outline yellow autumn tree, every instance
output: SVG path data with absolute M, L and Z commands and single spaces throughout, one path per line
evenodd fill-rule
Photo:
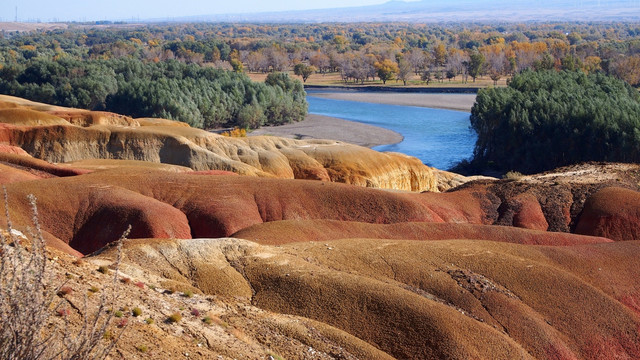
M 389 59 L 384 60 L 380 61 L 374 63 L 374 66 L 377 71 L 378 76 L 383 82 L 383 84 L 386 84 L 386 81 L 393 79 L 399 70 L 398 65 L 393 61 Z

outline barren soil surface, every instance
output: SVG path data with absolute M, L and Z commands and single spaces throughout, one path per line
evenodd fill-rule
M 366 147 L 397 143 L 403 140 L 403 136 L 391 130 L 360 123 L 321 115 L 309 114 L 302 122 L 270 127 L 264 127 L 252 131 L 249 136 L 271 135 L 281 137 L 300 139 L 328 139 L 342 141 Z

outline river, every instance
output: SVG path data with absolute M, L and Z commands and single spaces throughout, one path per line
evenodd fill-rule
M 378 151 L 389 151 L 398 152 L 417 157 L 425 164 L 440 169 L 449 169 L 459 161 L 471 158 L 477 136 L 470 126 L 469 118 L 470 114 L 466 112 L 418 107 L 380 104 L 328 99 L 317 97 L 310 95 L 307 99 L 309 106 L 309 113 L 334 117 L 368 124 L 392 130 L 402 135 L 404 140 L 396 144 L 383 145 L 372 148 Z

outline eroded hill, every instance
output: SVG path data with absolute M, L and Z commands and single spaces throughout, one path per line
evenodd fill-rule
M 108 288 L 111 277 L 97 269 L 114 263 L 115 249 L 111 244 L 132 224 L 119 275 L 119 307 L 129 326 L 111 356 L 115 358 L 380 359 L 469 359 L 632 359 L 640 357 L 640 267 L 636 266 L 640 251 L 640 166 L 632 164 L 583 164 L 512 180 L 475 180 L 442 192 L 413 192 L 379 189 L 442 190 L 470 179 L 429 168 L 410 158 L 329 141 L 308 142 L 274 138 L 230 139 L 155 119 L 136 120 L 117 115 L 56 108 L 13 99 L 2 104 L 7 109 L 0 127 L 0 184 L 6 187 L 12 227 L 25 233 L 33 218 L 27 194 L 37 197 L 40 224 L 58 274 L 74 290 L 65 296 L 78 309 L 85 291 Z M 71 327 L 78 325 L 80 311 L 69 316 Z M 182 316 L 176 323 L 166 320 L 176 312 Z M 133 308 L 139 308 L 144 316 L 133 316 Z M 0 223 L 8 222 L 2 211 Z
M 183 166 L 197 171 L 216 170 L 231 171 L 243 175 L 342 182 L 361 186 L 414 191 L 436 191 L 460 182 L 463 178 L 425 166 L 418 159 L 397 153 L 381 153 L 362 147 L 329 140 L 308 140 L 302 141 L 268 136 L 241 138 L 229 138 L 191 127 L 183 123 L 160 119 L 134 119 L 116 114 L 55 107 L 6 96 L 0 96 L 0 143 L 20 148 L 34 157 L 51 162 L 72 162 L 91 159 L 135 160 Z

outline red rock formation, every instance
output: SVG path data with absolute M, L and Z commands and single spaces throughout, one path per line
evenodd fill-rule
M 209 170 L 207 171 L 194 171 L 187 173 L 190 175 L 215 175 L 213 176 L 221 175 L 225 175 L 232 176 L 239 175 L 237 174 L 232 172 L 219 170 Z
M 18 225 L 29 225 L 31 221 L 31 209 L 26 195 L 32 194 L 36 196 L 40 215 L 40 222 L 43 229 L 82 253 L 90 253 L 119 238 L 128 225 L 132 226 L 131 238 L 190 238 L 191 234 L 188 220 L 182 212 L 170 205 L 132 191 L 106 183 L 87 181 L 83 181 L 84 176 L 26 181 L 7 185 L 12 221 Z M 0 223 L 7 221 L 3 219 Z
M 125 168 L 104 170 L 81 176 L 9 184 L 9 195 L 19 203 L 11 205 L 16 219 L 28 221 L 29 208 L 23 200 L 27 194 L 35 194 L 41 205 L 43 216 L 43 228 L 84 252 L 94 250 L 119 236 L 125 224 L 139 218 L 141 231 L 135 233 L 135 237 L 218 237 L 227 236 L 254 224 L 291 219 L 328 219 L 374 223 L 395 223 L 412 221 L 480 223 L 485 219 L 478 199 L 470 192 L 457 192 L 445 194 L 398 193 L 333 183 L 231 176 L 196 176 L 147 168 Z M 92 229 L 100 223 L 107 224 L 114 222 L 119 226 L 105 226 L 100 237 L 85 246 L 80 239 L 90 239 L 89 233 L 78 235 L 85 225 Z M 86 225 L 90 218 L 92 226 Z M 112 212 L 103 212 L 104 207 Z
M 576 233 L 597 236 L 604 236 L 616 240 L 640 240 L 640 193 L 632 190 L 621 188 L 609 187 L 601 190 L 589 198 L 587 200 L 576 227 Z
M 171 237 L 178 233 L 183 237 L 221 237 L 228 236 L 256 224 L 285 220 L 326 220 L 349 221 L 374 224 L 391 224 L 411 222 L 449 223 L 453 225 L 432 225 L 433 235 L 425 235 L 425 229 L 417 231 L 421 237 L 432 238 L 454 237 L 456 233 L 465 238 L 477 238 L 509 241 L 532 244 L 548 244 L 567 245 L 591 240 L 564 234 L 551 234 L 546 239 L 541 234 L 504 228 L 472 228 L 452 224 L 495 224 L 496 198 L 486 184 L 471 185 L 456 191 L 444 193 L 399 193 L 325 182 L 257 178 L 241 176 L 193 176 L 189 174 L 132 166 L 99 171 L 82 176 L 10 184 L 9 189 L 23 197 L 30 193 L 35 194 L 43 203 L 43 211 L 47 212 L 45 229 L 66 242 L 76 238 L 81 225 L 62 225 L 70 219 L 79 219 L 79 212 L 86 207 L 84 198 L 94 198 L 95 191 L 113 192 L 123 208 L 130 208 L 144 222 L 140 225 L 144 230 L 135 237 Z M 347 225 L 340 225 L 340 231 L 359 237 L 366 237 L 368 230 L 375 236 L 379 229 L 363 227 L 359 233 Z M 104 230 L 105 238 L 88 246 L 93 250 L 120 235 L 121 229 Z M 112 209 L 116 204 L 103 204 L 108 198 L 99 197 L 93 205 L 82 211 L 96 212 L 104 206 Z M 310 230 L 310 236 L 337 238 L 328 230 L 325 234 Z M 402 237 L 416 238 L 409 236 L 415 229 L 407 228 L 401 231 Z M 28 219 L 28 208 L 22 208 L 21 212 L 24 219 Z M 166 219 L 160 220 L 156 214 L 170 214 L 175 210 L 175 216 L 162 215 Z M 96 218 L 106 222 L 109 217 L 106 213 Z M 80 242 L 75 241 L 74 248 L 81 248 Z M 381 236 L 386 237 L 390 230 L 384 230 Z M 60 194 L 64 194 L 64 201 L 60 204 Z M 172 231 L 161 226 L 174 226 Z M 120 218 L 117 224 L 124 224 L 125 220 Z M 127 213 L 122 208 L 115 212 Z M 302 236 L 303 241 L 309 240 L 308 236 Z M 147 209 L 146 202 L 153 206 Z
M 537 198 L 530 194 L 521 194 L 514 199 L 516 210 L 513 220 L 513 225 L 517 227 L 546 231 L 549 226 Z

